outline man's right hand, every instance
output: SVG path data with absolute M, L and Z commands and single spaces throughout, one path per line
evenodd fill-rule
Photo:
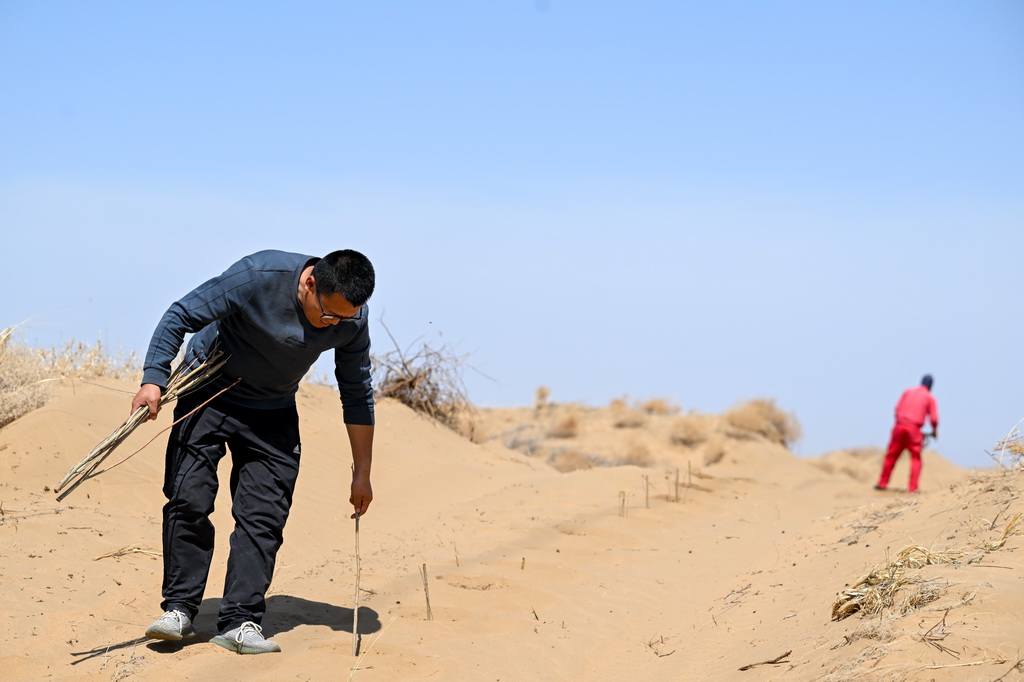
M 162 392 L 160 387 L 154 384 L 143 384 L 132 401 L 131 410 L 132 415 L 141 407 L 146 406 L 149 410 L 149 415 L 146 421 L 155 419 L 160 409 L 160 400 L 162 396 Z

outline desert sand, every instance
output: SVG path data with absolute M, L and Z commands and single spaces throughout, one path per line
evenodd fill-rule
M 350 459 L 337 395 L 326 387 L 303 386 L 299 394 L 304 461 L 269 600 L 264 632 L 282 645 L 283 653 L 242 657 L 211 644 L 231 522 L 226 484 L 215 515 L 218 547 L 195 638 L 183 644 L 149 641 L 140 635 L 160 613 L 160 530 L 162 461 L 170 410 L 141 428 L 107 461 L 111 464 L 156 437 L 143 451 L 57 502 L 51 489 L 72 466 L 126 417 L 133 386 L 125 381 L 65 381 L 54 401 L 0 429 L 0 677 L 6 680 L 450 680 L 1021 680 L 1024 633 L 1024 562 L 1019 472 L 966 471 L 926 450 L 921 494 L 906 495 L 907 461 L 901 461 L 888 492 L 872 490 L 881 454 L 861 449 L 802 460 L 768 439 L 727 433 L 712 414 L 704 417 L 716 434 L 714 444 L 686 446 L 670 442 L 672 415 L 643 414 L 626 424 L 615 410 L 566 406 L 481 411 L 472 438 L 465 438 L 389 399 L 378 403 L 373 504 L 360 523 L 359 656 L 353 656 L 356 551 L 348 495 Z M 833 620 L 833 607 L 842 592 L 913 544 L 929 549 L 945 562 L 905 570 L 911 581 L 878 613 Z M 574 432 L 554 438 L 550 429 L 571 414 Z

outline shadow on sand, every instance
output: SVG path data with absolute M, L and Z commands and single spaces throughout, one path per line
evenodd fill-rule
M 300 625 L 329 626 L 332 630 L 352 633 L 353 609 L 287 595 L 273 595 L 267 598 L 267 612 L 262 623 L 264 635 L 270 638 L 277 634 L 289 631 Z M 101 645 L 89 650 L 71 653 L 74 665 L 120 650 L 144 644 L 148 650 L 163 654 L 174 654 L 189 645 L 208 642 L 216 633 L 216 620 L 220 602 L 219 597 L 203 600 L 196 619 L 199 632 L 197 636 L 176 642 L 153 640 L 142 637 Z M 381 629 L 379 613 L 365 606 L 360 606 L 358 628 L 360 635 L 373 634 Z M 149 623 L 145 623 L 139 626 L 142 631 Z

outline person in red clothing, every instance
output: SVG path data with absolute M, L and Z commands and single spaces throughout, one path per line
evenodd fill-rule
M 930 374 L 925 374 L 920 385 L 904 391 L 896 407 L 895 414 L 896 422 L 893 429 L 880 477 L 875 489 L 886 490 L 895 463 L 904 450 L 909 451 L 911 459 L 908 492 L 912 493 L 917 492 L 922 464 L 920 455 L 924 440 L 921 429 L 927 418 L 932 426 L 932 437 L 937 439 L 938 417 L 937 403 L 930 391 L 934 380 Z

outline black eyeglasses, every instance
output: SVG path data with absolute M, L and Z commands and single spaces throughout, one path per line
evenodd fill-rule
M 316 293 L 316 298 L 321 311 L 320 320 L 327 322 L 357 322 L 361 317 L 362 307 L 355 316 L 345 316 L 326 313 L 318 290 Z

